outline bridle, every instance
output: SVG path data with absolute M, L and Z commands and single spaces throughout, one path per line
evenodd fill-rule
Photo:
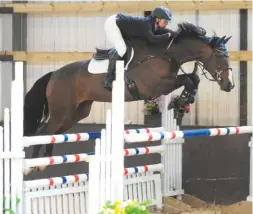
M 204 71 L 206 70 L 206 69 L 204 64 L 202 62 L 198 61 L 197 60 L 197 64 L 200 68 L 202 73 L 201 75 L 203 75 L 210 81 L 215 81 L 218 83 L 220 83 L 222 79 L 221 77 L 223 72 L 228 71 L 226 70 L 231 70 L 232 72 L 232 68 L 231 67 L 223 68 L 222 67 L 219 59 L 219 55 L 224 55 L 225 57 L 229 57 L 226 53 L 218 49 L 214 49 L 216 50 L 213 50 L 212 54 L 208 60 L 206 64 L 207 64 L 214 58 L 212 57 L 216 57 L 217 66 L 215 71 L 214 72 L 210 72 L 213 79 L 210 79 L 206 74 L 208 73 Z M 174 38 L 173 37 L 167 48 L 166 49 L 165 54 L 169 48 L 172 44 L 174 40 Z M 179 69 L 185 74 L 187 74 L 181 66 L 179 66 Z M 173 60 L 173 61 L 177 62 L 174 60 Z
M 198 61 L 197 62 L 198 65 L 201 69 L 202 75 L 203 75 L 210 81 L 215 81 L 219 83 L 221 82 L 221 79 L 222 73 L 228 70 L 231 70 L 232 72 L 232 68 L 230 67 L 222 68 L 219 57 L 221 54 L 225 56 L 226 57 L 228 57 L 229 56 L 225 53 L 217 49 L 215 50 L 214 50 L 211 56 L 207 62 L 207 64 L 211 61 L 213 57 L 216 57 L 216 61 L 217 67 L 215 71 L 211 73 L 213 79 L 207 78 L 209 77 L 205 74 L 208 73 L 203 70 L 207 70 L 206 69 L 204 64 Z M 181 65 L 180 68 L 181 70 Z M 218 52 L 220 53 L 217 53 Z

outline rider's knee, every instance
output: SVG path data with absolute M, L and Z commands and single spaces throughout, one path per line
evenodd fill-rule
M 113 16 L 110 16 L 105 20 L 104 25 L 104 29 L 105 31 L 109 31 L 113 28 L 111 27 L 116 23 L 115 19 L 116 21 L 116 15 L 111 15 Z
M 123 57 L 125 54 L 127 50 L 127 48 L 125 44 L 121 44 L 117 49 L 118 55 L 121 57 Z

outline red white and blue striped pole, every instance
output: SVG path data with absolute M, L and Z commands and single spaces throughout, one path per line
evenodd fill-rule
M 51 178 L 41 179 L 26 181 L 24 183 L 24 187 L 25 189 L 29 189 L 36 188 L 53 186 L 58 185 L 75 183 L 85 181 L 87 181 L 89 176 L 88 174 L 75 174 L 77 175 L 72 175 L 56 177 Z M 163 168 L 163 164 L 156 164 L 152 165 L 139 166 L 127 168 L 126 167 L 123 171 L 123 175 L 121 174 L 122 178 L 124 174 L 124 176 L 131 175 L 139 173 L 152 172 L 162 171 L 164 167 Z
M 125 135 L 125 139 L 126 143 L 132 143 L 149 141 L 153 141 L 169 139 L 169 140 L 178 139 L 189 137 L 202 136 L 215 136 L 230 135 L 243 134 L 248 133 L 252 133 L 252 127 L 250 126 L 242 126 L 240 127 L 232 127 L 220 128 L 202 129 L 192 130 L 176 131 L 168 132 L 168 131 L 149 133 L 150 134 L 145 133 L 137 134 L 133 134 Z
M 52 144 L 63 143 L 75 142 L 86 141 L 93 139 L 100 138 L 101 136 L 102 135 L 98 132 L 90 132 L 88 133 L 82 133 L 68 134 L 50 135 L 39 136 L 23 137 L 24 145 L 26 147 L 28 147 L 34 145 Z
M 79 133 L 63 134 L 53 135 L 35 136 L 23 137 L 24 145 L 26 147 L 37 145 L 51 144 L 66 143 L 74 142 L 87 141 L 92 139 L 94 140 L 101 137 L 101 133 L 99 132 L 90 132 L 86 133 Z M 136 134 L 143 133 L 148 133 L 162 131 L 166 130 L 162 127 L 158 127 L 156 128 L 148 128 L 136 129 L 132 129 L 126 130 L 124 131 L 126 135 L 136 133 Z
M 70 163 L 83 162 L 89 162 L 89 158 L 91 155 L 95 155 L 95 153 L 94 152 L 90 152 L 88 153 L 84 153 L 65 155 L 48 157 L 34 158 L 28 159 L 24 159 L 24 168 L 34 167 L 55 165 L 62 164 Z M 164 152 L 165 147 L 162 145 L 158 145 L 160 146 L 142 147 L 135 148 L 129 149 L 124 149 L 124 156 L 127 157 L 131 156 L 144 155 Z

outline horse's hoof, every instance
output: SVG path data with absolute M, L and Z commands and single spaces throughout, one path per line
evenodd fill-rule
M 35 167 L 25 168 L 23 172 L 23 175 L 27 176 L 28 175 L 33 172 L 41 172 L 45 170 L 46 166 L 41 166 L 39 167 Z
M 38 170 L 36 171 L 40 171 L 40 172 L 45 170 L 46 166 L 42 166 L 38 167 Z
M 23 175 L 26 176 L 30 174 L 32 170 L 31 168 L 25 168 L 23 172 Z
M 193 104 L 195 100 L 195 97 L 191 95 L 188 97 L 188 103 Z

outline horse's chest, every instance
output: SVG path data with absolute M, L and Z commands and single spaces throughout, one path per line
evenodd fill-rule
M 150 92 L 151 90 L 152 94 L 163 94 L 169 90 L 170 91 L 173 86 L 174 88 L 175 79 L 173 78 L 162 78 L 160 79 L 152 82 L 154 83 L 150 85 L 149 90 Z

